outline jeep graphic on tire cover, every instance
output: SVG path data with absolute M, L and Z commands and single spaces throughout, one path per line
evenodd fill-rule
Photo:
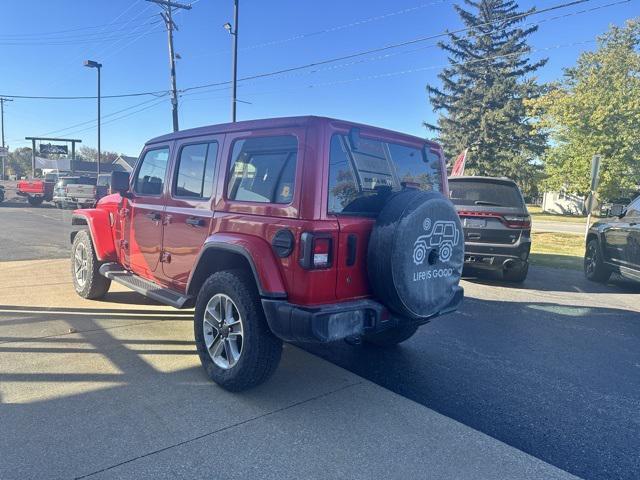
M 389 309 L 401 316 L 417 319 L 429 317 L 438 313 L 453 299 L 462 271 L 464 255 L 464 245 L 461 223 L 452 203 L 439 193 L 407 189 L 392 196 L 378 217 L 371 235 L 368 252 L 368 269 L 370 283 L 375 294 Z

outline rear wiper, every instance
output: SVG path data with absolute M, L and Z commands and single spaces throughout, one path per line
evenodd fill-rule
M 473 203 L 476 205 L 493 206 L 500 207 L 504 205 L 501 205 L 501 204 L 489 201 L 478 200 Z

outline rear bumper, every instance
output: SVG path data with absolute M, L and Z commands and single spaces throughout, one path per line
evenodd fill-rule
M 410 323 L 421 325 L 438 316 L 455 311 L 462 302 L 464 294 L 463 288 L 458 286 L 451 302 L 437 314 L 430 317 L 416 320 L 405 318 L 395 317 L 381 304 L 373 300 L 361 300 L 311 307 L 295 305 L 282 300 L 263 299 L 262 304 L 269 327 L 276 336 L 286 341 L 325 343 L 343 339 L 350 336 L 360 336 L 364 334 L 380 332 L 399 325 Z
M 465 243 L 465 248 L 464 261 L 465 267 L 469 267 L 493 270 L 499 270 L 513 268 L 522 268 L 528 260 L 532 241 L 528 238 L 512 245 L 469 243 Z

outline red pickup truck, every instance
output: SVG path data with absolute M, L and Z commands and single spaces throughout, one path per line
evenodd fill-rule
M 105 295 L 114 280 L 157 301 L 179 308 L 195 306 L 194 333 L 200 360 L 210 379 L 235 392 L 261 383 L 273 373 L 281 357 L 282 341 L 329 342 L 343 339 L 360 340 L 382 347 L 400 344 L 433 318 L 455 310 L 464 297 L 459 282 L 463 264 L 463 238 L 460 220 L 448 197 L 448 185 L 441 147 L 424 139 L 374 127 L 319 117 L 297 117 L 241 122 L 181 131 L 149 140 L 131 176 L 115 171 L 110 181 L 113 194 L 102 198 L 94 209 L 76 209 L 71 222 L 82 229 L 72 233 L 71 273 L 76 293 L 92 300 Z
M 54 186 L 58 177 L 56 174 L 46 174 L 43 179 L 22 180 L 17 183 L 17 194 L 20 196 L 26 197 L 30 205 L 35 206 L 39 206 L 45 201 L 51 201 L 53 198 Z

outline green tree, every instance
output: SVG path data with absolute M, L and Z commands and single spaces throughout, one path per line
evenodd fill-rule
M 528 36 L 537 30 L 536 25 L 524 28 L 521 24 L 534 8 L 522 13 L 514 0 L 464 0 L 470 11 L 456 4 L 455 8 L 467 29 L 462 35 L 450 34 L 448 41 L 438 44 L 448 55 L 449 65 L 439 75 L 442 87 L 426 86 L 433 109 L 441 114 L 436 125 L 425 123 L 427 128 L 436 132 L 448 158 L 455 158 L 464 148 L 469 148 L 466 169 L 471 173 L 481 175 L 507 176 L 521 183 L 530 180 L 536 169 L 535 162 L 544 151 L 546 144 L 545 131 L 536 131 L 527 116 L 525 101 L 539 95 L 539 88 L 530 74 L 546 63 L 546 59 L 533 63 L 529 58 L 530 48 L 527 43 Z
M 82 146 L 78 149 L 77 158 L 79 160 L 97 162 L 97 149 L 92 147 Z M 102 150 L 101 153 L 101 164 L 112 163 L 118 158 L 119 154 L 115 152 L 107 151 Z
M 7 175 L 11 175 L 15 174 L 19 177 L 31 175 L 32 165 L 32 149 L 28 147 L 21 147 L 23 148 L 18 148 L 9 153 L 6 162 Z
M 564 189 L 571 193 L 586 196 L 589 190 L 591 161 L 593 154 L 602 154 L 600 182 L 598 193 L 601 198 L 611 199 L 625 196 L 637 190 L 640 182 L 640 19 L 628 20 L 624 27 L 613 26 L 605 34 L 598 38 L 598 48 L 594 51 L 581 53 L 575 67 L 566 70 L 562 81 L 550 86 L 547 94 L 530 103 L 531 113 L 539 117 L 539 128 L 549 133 L 553 144 L 546 156 L 546 187 L 555 190 Z

